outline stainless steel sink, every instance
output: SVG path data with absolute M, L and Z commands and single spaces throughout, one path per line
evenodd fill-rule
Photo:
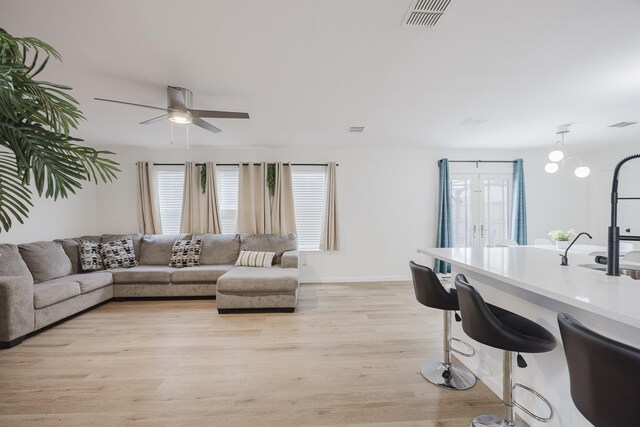
M 640 266 L 620 265 L 620 271 L 619 269 L 621 275 L 625 275 L 635 280 L 640 280 Z M 607 266 L 598 264 L 581 264 L 580 267 L 582 267 L 600 271 L 605 272 Z

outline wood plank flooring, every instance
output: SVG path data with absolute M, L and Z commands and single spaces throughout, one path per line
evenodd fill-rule
M 418 372 L 424 360 L 441 357 L 441 312 L 422 307 L 415 300 L 411 283 L 302 284 L 296 313 L 238 314 L 218 315 L 214 300 L 131 302 L 112 302 L 33 337 L 13 349 L 0 350 L 0 426 L 113 426 L 124 425 L 157 426 L 312 426 L 334 425 L 466 427 L 474 415 L 502 411 L 499 399 L 482 383 L 465 392 L 447 391 L 429 384 Z

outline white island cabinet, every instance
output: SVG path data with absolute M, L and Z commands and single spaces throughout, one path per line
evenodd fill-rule
M 557 340 L 557 348 L 548 353 L 524 354 L 528 367 L 514 370 L 514 380 L 536 390 L 548 399 L 553 407 L 555 417 L 548 423 L 541 423 L 518 410 L 517 414 L 532 426 L 555 426 L 578 427 L 591 425 L 574 406 L 570 395 L 568 371 L 556 317 L 559 312 L 567 312 L 596 332 L 640 348 L 640 281 L 626 276 L 610 277 L 603 272 L 580 266 L 595 264 L 592 256 L 569 253 L 569 266 L 561 266 L 558 254 L 553 251 L 532 247 L 512 247 L 508 248 L 484 248 L 418 249 L 420 253 L 452 263 L 451 284 L 457 274 L 464 274 L 472 286 L 476 287 L 486 301 L 535 321 L 553 333 Z M 464 334 L 461 324 L 456 323 L 452 335 L 471 343 L 477 352 L 472 358 L 458 357 L 468 367 L 499 396 L 502 396 L 502 351 L 475 342 Z M 516 400 L 544 416 L 545 407 L 526 393 L 516 390 Z M 478 408 L 480 416 L 483 408 Z

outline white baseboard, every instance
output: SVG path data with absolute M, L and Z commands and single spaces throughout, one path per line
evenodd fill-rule
M 341 276 L 339 277 L 304 277 L 300 278 L 300 283 L 345 283 L 368 282 L 411 282 L 411 276 Z

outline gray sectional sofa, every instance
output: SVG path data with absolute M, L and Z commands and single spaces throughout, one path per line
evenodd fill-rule
M 298 263 L 297 240 L 295 234 L 269 235 L 224 235 L 218 234 L 188 235 L 149 235 L 136 234 L 91 236 L 45 242 L 37 242 L 19 245 L 0 244 L 0 348 L 7 348 L 19 344 L 26 337 L 44 328 L 108 301 L 141 298 L 209 297 L 217 299 L 217 308 L 220 313 L 261 310 L 294 311 L 297 301 L 298 279 Z M 131 236 L 139 265 L 135 267 L 87 272 L 82 271 L 79 247 L 80 241 L 108 242 Z M 203 239 L 199 267 L 169 268 L 172 246 L 177 240 L 190 238 Z M 249 267 L 233 267 L 241 250 L 276 252 L 275 264 L 271 268 Z

